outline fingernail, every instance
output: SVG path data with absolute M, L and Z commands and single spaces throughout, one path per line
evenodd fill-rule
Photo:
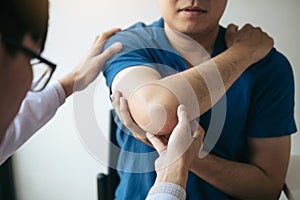
M 120 50 L 122 47 L 122 43 L 118 42 L 117 42 L 113 44 L 114 49 L 116 50 Z
M 182 103 L 180 106 L 180 110 L 183 111 L 185 111 L 185 107 Z

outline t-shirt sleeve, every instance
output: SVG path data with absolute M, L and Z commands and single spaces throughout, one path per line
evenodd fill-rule
M 0 165 L 10 156 L 31 137 L 32 137 L 37 130 L 38 130 L 53 117 L 60 105 L 62 105 L 65 101 L 66 96 L 63 89 L 61 85 L 57 80 L 51 84 L 47 85 L 47 87 L 39 93 L 29 92 L 26 97 L 23 101 L 18 113 L 5 132 L 5 136 L 3 141 L 0 145 Z
M 286 58 L 280 53 L 273 49 L 267 60 L 265 58 L 261 63 L 254 67 L 255 80 L 252 93 L 252 97 L 249 114 L 249 121 L 247 129 L 249 137 L 275 137 L 289 135 L 297 131 L 294 116 L 294 108 L 295 104 L 294 99 L 294 81 L 293 72 L 290 64 Z
M 154 68 L 156 67 L 152 64 L 150 52 L 147 48 L 147 42 L 143 38 L 139 37 L 140 33 L 136 31 L 125 31 L 117 34 L 109 39 L 105 45 L 104 49 L 108 48 L 112 44 L 115 42 L 121 42 L 123 46 L 122 51 L 111 58 L 107 63 L 104 71 L 104 75 L 106 79 L 106 84 L 110 89 L 113 81 L 113 80 L 118 73 L 124 69 L 129 67 L 136 66 L 148 66 Z

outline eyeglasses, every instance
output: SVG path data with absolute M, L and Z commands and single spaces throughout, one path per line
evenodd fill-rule
M 44 89 L 48 83 L 52 76 L 56 68 L 56 64 L 53 63 L 42 57 L 37 53 L 20 44 L 9 38 L 5 37 L 1 37 L 1 33 L 0 35 L 0 39 L 8 44 L 13 46 L 24 53 L 31 58 L 30 63 L 32 67 L 33 73 L 33 81 L 30 90 L 34 92 L 38 92 Z

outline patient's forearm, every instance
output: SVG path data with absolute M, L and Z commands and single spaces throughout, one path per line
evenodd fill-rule
M 124 97 L 128 99 L 129 108 L 133 118 L 143 129 L 154 134 L 167 134 L 171 132 L 177 123 L 176 110 L 179 104 L 184 104 L 188 111 L 190 120 L 198 117 L 209 109 L 223 96 L 226 91 L 233 83 L 245 70 L 251 64 L 249 60 L 234 48 L 228 50 L 216 57 L 204 63 L 179 73 L 162 78 L 158 74 L 153 73 L 154 70 L 146 67 L 133 70 L 119 80 L 119 84 L 116 88 L 122 92 Z M 143 74 L 143 70 L 149 70 L 149 72 Z

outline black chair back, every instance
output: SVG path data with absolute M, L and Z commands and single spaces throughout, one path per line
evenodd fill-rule
M 15 194 L 14 181 L 12 163 L 12 158 L 10 158 L 4 162 L 0 167 L 0 200 L 14 200 L 16 199 Z
M 108 174 L 107 175 L 102 173 L 98 174 L 97 178 L 98 194 L 98 200 L 113 200 L 115 191 L 120 181 L 120 179 L 118 175 L 117 170 L 113 168 L 109 168 L 108 170 Z M 114 120 L 113 110 L 111 110 L 110 113 L 110 140 L 114 145 L 118 147 L 116 136 L 117 125 Z M 118 157 L 118 153 L 115 148 L 113 148 L 110 144 L 109 155 L 109 166 L 117 166 Z

